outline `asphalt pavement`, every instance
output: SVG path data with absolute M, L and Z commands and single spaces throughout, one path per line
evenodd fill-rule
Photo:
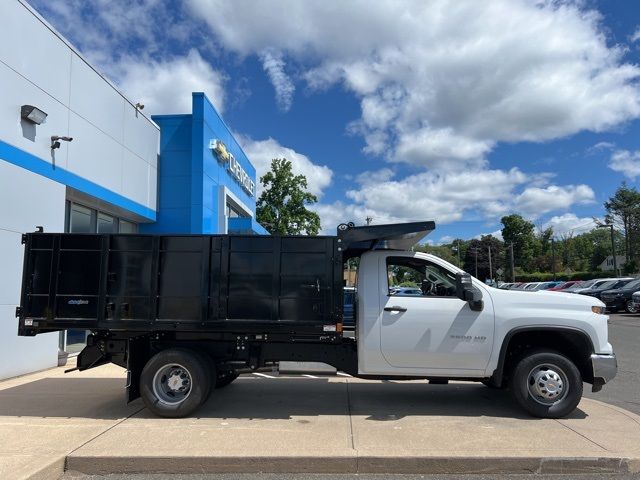
M 591 393 L 590 388 L 585 384 L 585 396 L 597 400 L 618 406 L 640 415 L 640 314 L 611 314 L 610 318 L 609 331 L 609 340 L 613 347 L 618 359 L 618 375 L 598 393 Z

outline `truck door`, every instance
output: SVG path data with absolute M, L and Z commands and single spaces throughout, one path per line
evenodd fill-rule
M 439 371 L 446 371 L 450 376 L 452 370 L 458 370 L 459 375 L 474 375 L 475 370 L 480 376 L 487 364 L 491 353 L 494 329 L 494 317 L 492 301 L 489 295 L 483 290 L 484 307 L 482 311 L 472 311 L 468 303 L 457 298 L 455 286 L 455 273 L 436 263 L 414 255 L 379 257 L 379 264 L 381 349 L 384 359 L 392 367 L 437 375 Z

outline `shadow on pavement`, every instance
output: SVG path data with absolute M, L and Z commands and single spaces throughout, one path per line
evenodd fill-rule
M 67 418 L 118 419 L 128 416 L 143 407 L 143 402 L 139 399 L 127 406 L 124 392 L 125 382 L 123 378 L 46 378 L 6 389 L 0 391 L 0 418 L 5 416 L 18 417 L 54 417 Z
M 533 421 L 538 420 L 523 412 L 507 391 L 492 390 L 481 385 L 471 384 L 430 385 L 425 382 L 411 382 L 391 381 L 373 383 L 352 381 L 348 382 L 333 382 L 326 378 L 288 378 L 262 379 L 242 377 L 229 386 L 213 392 L 210 398 L 192 417 L 224 419 L 288 419 L 299 416 L 352 415 L 364 416 L 367 420 L 383 422 L 414 416 L 444 416 L 512 418 Z M 0 416 L 25 417 L 55 417 L 113 419 L 129 416 L 142 408 L 143 404 L 140 399 L 126 405 L 123 379 L 105 378 L 47 378 L 0 391 Z M 578 408 L 569 418 L 583 419 L 588 416 Z M 136 418 L 155 418 L 147 409 L 137 413 Z

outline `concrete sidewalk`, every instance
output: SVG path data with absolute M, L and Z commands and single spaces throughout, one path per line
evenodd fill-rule
M 640 472 L 640 417 L 617 407 L 585 399 L 571 418 L 560 420 L 540 420 L 525 416 L 505 392 L 495 391 L 478 384 L 429 385 L 424 382 L 364 381 L 340 376 L 327 378 L 246 376 L 214 394 L 194 418 L 174 420 L 152 417 L 139 399 L 127 407 L 124 398 L 125 372 L 116 366 L 104 366 L 85 372 L 64 373 L 61 368 L 0 383 L 0 478 L 55 478 L 67 470 L 95 474 L 138 472 L 151 473 L 277 472 L 354 473 L 527 473 Z

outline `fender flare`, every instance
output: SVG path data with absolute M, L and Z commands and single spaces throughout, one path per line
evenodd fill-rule
M 508 346 L 511 340 L 516 334 L 524 332 L 540 332 L 544 331 L 563 332 L 580 335 L 590 347 L 591 353 L 595 353 L 593 342 L 589 335 L 583 330 L 575 327 L 554 325 L 539 325 L 535 326 L 527 326 L 515 327 L 506 333 L 503 339 L 501 347 L 497 366 L 490 378 L 492 383 L 498 386 L 502 386 L 507 350 Z

